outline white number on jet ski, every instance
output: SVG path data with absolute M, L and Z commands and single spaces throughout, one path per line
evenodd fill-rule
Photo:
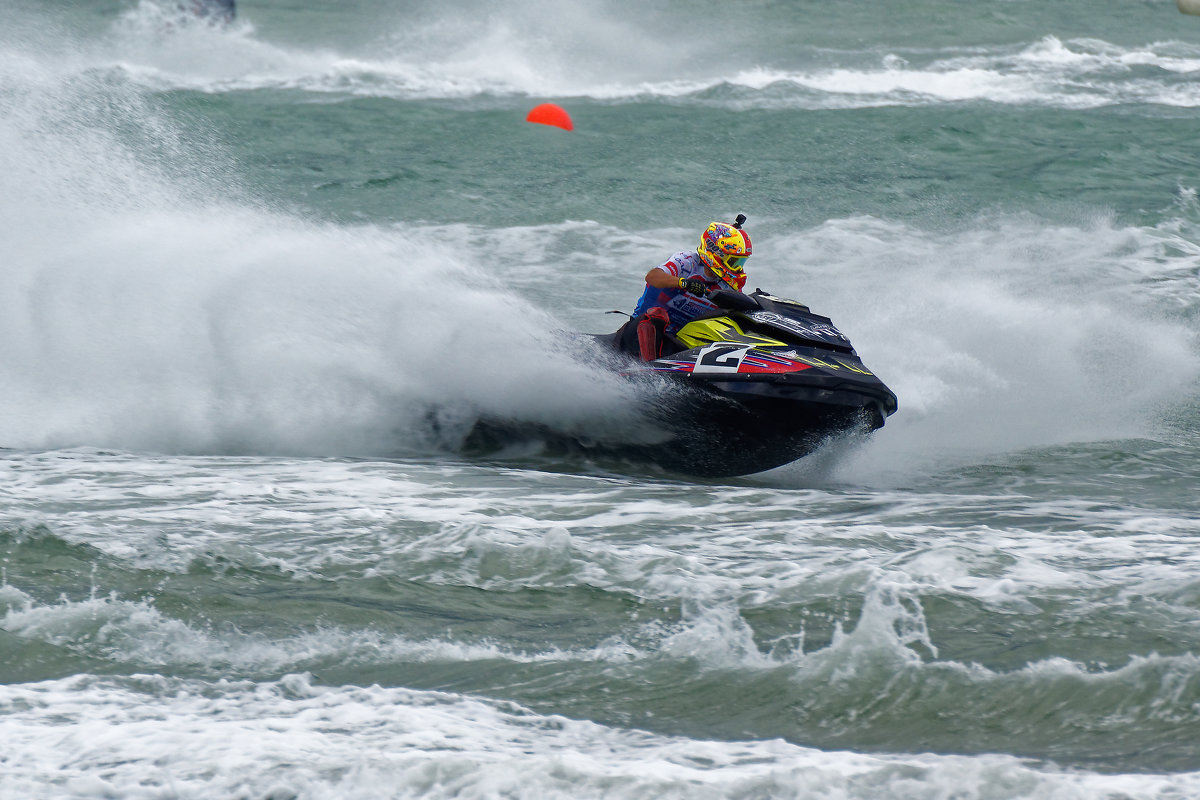
M 750 350 L 751 346 L 714 343 L 703 348 L 697 356 L 696 363 L 692 373 L 737 373 L 742 361 Z

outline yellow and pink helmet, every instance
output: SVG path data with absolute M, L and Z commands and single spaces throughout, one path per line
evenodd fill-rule
M 736 222 L 731 224 L 718 222 L 711 223 L 702 235 L 701 242 L 697 249 L 697 253 L 705 265 L 721 280 L 730 286 L 740 291 L 747 281 L 743 266 L 752 253 L 751 237 L 740 227 L 745 220 L 745 216 L 739 214 Z

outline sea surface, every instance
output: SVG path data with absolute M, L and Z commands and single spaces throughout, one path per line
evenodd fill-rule
M 1200 795 L 1200 20 L 1168 0 L 743 0 L 240 1 L 232 24 L 198 21 L 169 0 L 0 1 L 0 797 L 6 799 L 679 798 L 1182 800 Z M 579 359 L 570 332 L 612 332 L 640 295 L 644 272 L 740 211 L 754 240 L 748 285 L 800 300 L 833 319 L 900 401 L 886 427 L 768 473 L 712 482 L 525 442 L 483 455 L 462 449 L 475 419 L 494 416 L 586 436 L 645 424 L 646 405 L 620 379 Z M 527 111 L 546 101 L 567 109 L 574 131 L 525 122 Z

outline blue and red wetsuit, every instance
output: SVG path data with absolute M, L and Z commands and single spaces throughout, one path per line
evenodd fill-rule
M 648 361 L 660 357 L 664 333 L 674 333 L 686 323 L 698 316 L 716 310 L 717 306 L 706 299 L 692 294 L 680 288 L 662 289 L 647 285 L 633 313 L 633 317 L 622 340 L 623 349 L 632 350 L 635 330 L 638 351 L 642 359 Z M 677 278 L 698 277 L 714 286 L 719 284 L 706 274 L 705 266 L 696 252 L 678 252 L 658 268 Z
M 717 306 L 706 299 L 689 293 L 680 288 L 660 289 L 647 285 L 633 313 L 634 320 L 641 317 L 654 308 L 661 308 L 665 310 L 669 319 L 666 332 L 673 333 L 689 321 L 700 315 L 716 310 Z M 696 251 L 677 253 L 658 268 L 678 278 L 699 277 L 715 286 L 717 282 L 705 274 L 705 266 Z

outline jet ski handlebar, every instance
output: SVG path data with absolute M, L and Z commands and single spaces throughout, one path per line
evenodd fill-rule
M 722 309 L 738 311 L 751 311 L 758 310 L 762 307 L 754 297 L 735 290 L 725 289 L 716 289 L 708 293 L 707 299 Z

